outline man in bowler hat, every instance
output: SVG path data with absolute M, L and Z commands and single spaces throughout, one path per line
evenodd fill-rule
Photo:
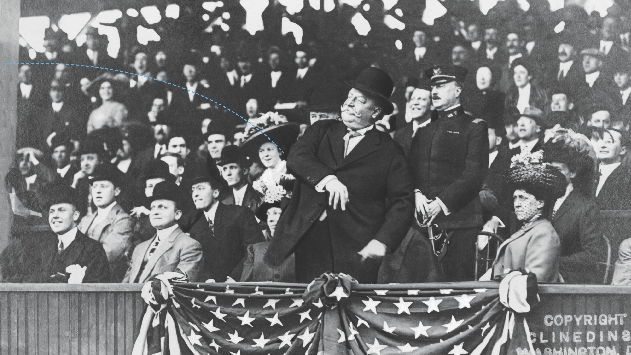
M 55 283 L 97 283 L 110 282 L 110 269 L 104 248 L 99 242 L 91 239 L 77 229 L 77 225 L 80 215 L 78 208 L 79 200 L 77 191 L 64 183 L 60 182 L 48 189 L 46 199 L 46 208 L 48 209 L 50 226 L 57 238 L 45 241 L 47 242 L 39 248 L 42 262 L 41 269 L 33 274 L 32 279 L 26 282 Z M 80 268 L 85 268 L 83 272 L 76 267 L 68 268 L 76 264 Z M 82 277 L 76 274 L 84 273 Z
M 278 222 L 275 233 L 264 260 L 271 266 L 278 266 L 294 251 L 295 253 L 297 282 L 309 282 L 325 272 L 345 272 L 363 283 L 376 282 L 379 267 L 384 256 L 396 249 L 408 230 L 413 216 L 413 197 L 410 173 L 401 147 L 387 134 L 374 129 L 374 123 L 394 110 L 390 98 L 393 87 L 392 79 L 382 70 L 370 67 L 362 71 L 355 81 L 348 82 L 351 88 L 342 107 L 342 121 L 330 120 L 319 121 L 312 125 L 291 149 L 287 162 L 288 168 L 297 178 L 292 199 Z
M 438 255 L 448 281 L 461 281 L 473 279 L 476 237 L 479 229 L 483 225 L 481 205 L 478 195 L 483 185 L 488 168 L 489 151 L 487 127 L 486 123 L 465 113 L 460 103 L 460 99 L 467 70 L 458 66 L 435 66 L 425 71 L 425 75 L 432 80 L 432 102 L 436 111 L 432 113 L 432 120 L 430 124 L 420 129 L 414 137 L 408 159 L 413 175 L 417 221 L 422 225 L 430 225 L 435 236 L 444 235 L 443 239 L 450 238 L 444 253 Z M 438 253 L 442 245 L 435 244 Z
M 180 229 L 178 222 L 182 215 L 182 198 L 179 186 L 171 181 L 163 181 L 155 185 L 150 201 L 150 221 L 156 232 L 153 238 L 143 242 L 134 249 L 130 266 L 124 278 L 122 283 L 142 283 L 146 282 L 155 276 L 167 272 L 181 272 L 187 275 L 188 280 L 192 282 L 201 281 L 202 271 L 204 264 L 202 248 L 200 244 Z

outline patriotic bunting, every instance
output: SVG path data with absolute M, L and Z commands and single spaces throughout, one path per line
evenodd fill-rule
M 532 276 L 521 272 L 512 276 L 507 286 L 489 282 L 487 288 L 479 289 L 480 283 L 373 285 L 360 285 L 346 274 L 325 274 L 308 285 L 298 284 L 250 283 L 182 283 L 180 279 L 163 276 L 144 286 L 142 296 L 149 305 L 132 354 L 233 354 L 237 355 L 256 354 L 429 354 L 452 355 L 513 354 L 517 348 L 531 349 L 528 327 L 523 316 L 511 309 L 509 303 L 516 302 L 520 311 L 524 311 L 526 299 L 533 300 L 532 295 L 518 295 L 532 289 Z M 521 291 L 515 290 L 514 283 Z

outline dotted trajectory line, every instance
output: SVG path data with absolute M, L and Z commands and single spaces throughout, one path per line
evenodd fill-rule
M 230 108 L 212 99 L 197 92 L 173 83 L 171 82 L 161 80 L 154 77 L 139 74 L 117 69 L 90 65 L 58 62 L 6 62 L 5 65 L 55 65 L 62 64 L 70 66 L 96 69 L 115 72 L 140 77 L 142 77 L 166 84 L 194 94 L 221 107 L 226 111 L 241 119 L 254 128 L 264 136 L 266 137 L 268 141 L 274 144 L 283 154 L 285 153 L 280 146 L 273 141 L 267 134 L 263 132 L 261 128 L 254 124 L 244 117 Z

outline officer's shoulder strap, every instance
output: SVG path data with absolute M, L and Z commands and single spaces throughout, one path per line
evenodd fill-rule
M 472 122 L 477 124 L 478 123 L 486 122 L 486 121 L 480 118 L 476 118 L 472 120 Z

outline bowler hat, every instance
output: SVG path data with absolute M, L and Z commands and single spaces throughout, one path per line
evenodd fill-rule
M 372 67 L 369 67 L 364 69 L 355 80 L 346 81 L 347 84 L 356 89 L 366 93 L 378 101 L 383 110 L 383 114 L 386 115 L 393 113 L 394 107 L 390 100 L 394 87 L 393 79 L 384 71 L 380 69 Z
M 219 170 L 212 159 L 209 157 L 205 164 L 194 169 L 194 175 L 191 180 L 191 185 L 200 184 L 198 183 L 206 182 L 210 183 L 213 189 L 217 189 L 222 187 L 222 178 Z
M 169 168 L 168 164 L 160 159 L 156 159 L 151 161 L 146 164 L 142 171 L 140 175 L 139 180 L 144 181 L 151 179 L 161 178 L 167 181 L 175 182 L 175 177 L 169 172 Z
M 115 187 L 119 187 L 123 184 L 124 178 L 124 174 L 115 166 L 111 164 L 107 163 L 103 163 L 96 166 L 92 174 L 90 175 L 89 180 L 91 185 L 96 182 L 101 181 L 110 181 Z
M 68 153 L 71 153 L 74 147 L 74 146 L 70 139 L 67 135 L 62 133 L 63 134 L 56 134 L 51 140 L 51 149 L 53 150 L 58 147 L 60 146 L 64 146 L 68 149 Z
M 239 164 L 243 168 L 247 168 L 250 166 L 250 162 L 246 156 L 244 155 L 239 147 L 234 145 L 230 145 L 223 148 L 221 153 L 221 157 L 217 163 L 218 166 L 221 166 L 234 163 Z
M 79 156 L 87 154 L 96 154 L 100 157 L 105 157 L 106 152 L 102 141 L 98 141 L 89 139 L 84 139 L 80 144 L 80 148 L 78 151 Z
M 172 181 L 164 181 L 159 183 L 154 186 L 153 193 L 149 200 L 150 203 L 157 200 L 169 200 L 175 202 L 176 206 L 180 206 L 182 200 L 183 194 L 179 186 Z
M 452 81 L 464 82 L 467 74 L 467 70 L 464 67 L 456 65 L 434 65 L 433 67 L 428 69 L 424 72 L 426 77 L 430 79 L 432 84 L 451 82 Z
M 49 210 L 51 206 L 64 203 L 71 204 L 78 208 L 80 205 L 80 200 L 77 191 L 73 188 L 65 183 L 58 181 L 48 186 L 44 193 L 44 204 L 45 210 Z
M 336 81 L 332 83 L 320 83 L 313 91 L 309 98 L 309 106 L 304 110 L 314 112 L 339 112 L 348 95 L 347 89 Z

